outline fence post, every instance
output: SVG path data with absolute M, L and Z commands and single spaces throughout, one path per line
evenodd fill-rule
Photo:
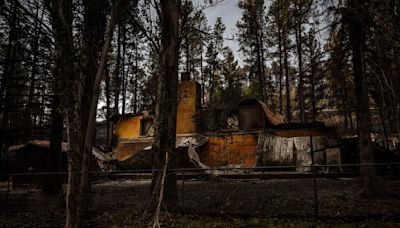
M 310 135 L 310 145 L 312 165 L 313 181 L 314 199 L 314 217 L 317 218 L 318 218 L 318 198 L 318 192 L 316 176 L 316 169 L 314 159 L 313 141 L 313 137 L 311 133 Z
M 13 178 L 13 176 L 12 176 L 8 178 L 7 183 L 7 191 L 6 200 L 8 203 L 9 198 L 10 188 L 10 183 Z
M 182 173 L 182 205 L 184 208 L 185 200 L 185 195 L 184 197 L 185 193 L 185 171 L 183 168 Z

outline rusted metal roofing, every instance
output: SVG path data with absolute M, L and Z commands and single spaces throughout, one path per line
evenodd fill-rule
M 277 125 L 281 124 L 286 123 L 286 121 L 282 115 L 278 113 L 273 112 L 264 102 L 258 100 L 258 101 L 263 109 L 267 118 L 272 125 Z

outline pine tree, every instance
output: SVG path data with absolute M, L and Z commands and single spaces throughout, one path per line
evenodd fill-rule
M 264 102 L 266 98 L 266 86 L 265 63 L 265 51 L 266 39 L 265 30 L 266 26 L 265 19 L 264 4 L 264 0 L 250 0 L 252 1 L 242 0 L 238 4 L 242 11 L 242 18 L 237 22 L 239 45 L 240 43 L 240 49 L 245 57 L 245 62 L 252 67 L 250 75 L 256 74 L 258 90 L 257 97 Z
M 221 60 L 220 56 L 222 55 L 223 45 L 223 37 L 225 29 L 225 25 L 222 22 L 221 18 L 219 16 L 216 21 L 207 46 L 206 54 L 205 54 L 207 66 L 205 72 L 208 76 L 208 89 L 209 105 L 214 107 L 217 97 L 218 92 L 222 87 L 220 73 L 220 66 Z
M 216 103 L 220 104 L 224 104 L 234 102 L 234 103 L 241 99 L 242 95 L 242 84 L 243 82 L 239 66 L 238 65 L 238 61 L 236 60 L 232 51 L 229 47 L 223 47 L 223 55 L 224 59 L 221 60 L 220 67 L 221 68 L 220 72 L 221 78 L 221 88 L 219 91 L 218 101 Z M 231 104 L 234 105 L 236 104 Z
M 292 12 L 290 9 L 291 2 L 288 0 L 276 0 L 272 2 L 268 12 L 268 40 L 271 45 L 276 51 L 272 53 L 272 57 L 278 57 L 279 69 L 279 110 L 281 113 L 286 112 L 286 118 L 289 123 L 292 119 L 292 106 L 291 102 L 292 80 L 292 75 L 293 71 L 290 60 L 291 60 L 292 43 L 290 35 L 293 29 L 293 19 Z M 284 98 L 286 98 L 286 104 L 284 107 Z M 283 87 L 285 87 L 285 91 L 283 91 Z
M 304 87 L 304 77 L 303 60 L 304 62 L 303 55 L 303 44 L 305 41 L 303 35 L 304 29 L 303 24 L 308 23 L 312 1 L 310 0 L 294 0 L 292 1 L 293 21 L 294 19 L 293 27 L 295 32 L 296 48 L 297 59 L 298 67 L 298 88 L 299 104 L 301 121 L 304 122 L 306 121 L 305 116 Z

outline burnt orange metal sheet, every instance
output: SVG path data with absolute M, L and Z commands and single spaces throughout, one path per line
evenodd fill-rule
M 218 136 L 208 136 L 209 141 L 206 145 L 201 147 L 197 150 L 201 161 L 206 165 L 212 167 L 218 167 L 230 165 L 239 165 L 242 167 L 253 167 L 256 163 L 256 155 L 258 135 L 254 134 L 248 134 L 244 133 L 242 134 L 229 134 Z
M 140 122 L 142 118 L 142 116 L 136 116 L 132 117 L 129 117 L 120 119 L 117 123 L 116 126 L 115 131 L 115 135 L 120 139 L 135 139 L 139 138 L 140 134 Z

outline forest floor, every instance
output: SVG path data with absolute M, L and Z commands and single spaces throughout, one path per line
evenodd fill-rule
M 357 195 L 361 181 L 357 178 L 327 179 L 319 178 L 317 182 L 318 190 L 319 218 L 314 218 L 314 202 L 313 179 L 234 180 L 221 179 L 215 180 L 203 180 L 193 179 L 178 183 L 178 196 L 180 200 L 178 210 L 175 214 L 163 215 L 162 223 L 164 227 L 323 227 L 400 227 L 400 179 L 380 179 L 379 184 L 382 194 L 372 199 L 360 199 Z M 93 184 L 86 216 L 85 223 L 88 227 L 137 227 L 144 224 L 138 222 L 142 212 L 150 195 L 150 180 L 119 180 L 115 181 L 98 181 Z M 65 219 L 65 199 L 61 197 L 55 200 L 43 196 L 40 190 L 31 188 L 17 189 L 12 189 L 7 198 L 7 182 L 0 182 L 0 227 L 62 227 Z

